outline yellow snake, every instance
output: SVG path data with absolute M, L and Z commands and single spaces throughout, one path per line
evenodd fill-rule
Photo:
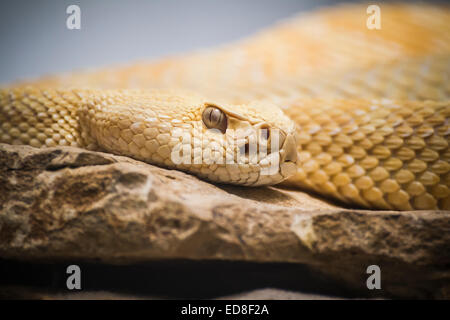
M 146 63 L 50 77 L 10 86 L 0 90 L 0 143 L 27 144 L 36 147 L 73 146 L 125 155 L 154 164 L 189 172 L 211 181 L 254 186 L 284 183 L 340 200 L 353 205 L 376 209 L 413 210 L 420 209 L 450 209 L 449 121 L 450 113 L 450 9 L 445 6 L 418 4 L 381 4 L 381 29 L 367 29 L 367 5 L 358 4 L 326 8 L 294 17 L 237 43 Z M 269 152 L 255 156 L 250 151 L 252 143 Z M 279 149 L 269 149 L 278 143 Z M 235 161 L 219 161 L 225 158 Z

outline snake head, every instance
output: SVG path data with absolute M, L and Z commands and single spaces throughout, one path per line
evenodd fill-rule
M 231 105 L 206 101 L 199 110 L 202 114 L 201 121 L 195 124 L 200 130 L 196 130 L 202 149 L 202 163 L 194 169 L 199 171 L 198 175 L 212 181 L 255 186 L 276 184 L 296 173 L 297 147 L 295 135 L 295 125 L 276 105 L 264 102 L 255 102 L 243 105 Z
M 295 125 L 276 105 L 260 102 L 256 102 L 244 105 L 235 105 L 210 101 L 196 95 L 183 95 L 171 92 L 114 91 L 95 96 L 81 108 L 79 114 L 82 130 L 90 141 L 94 141 L 101 148 L 113 153 L 126 155 L 149 163 L 185 171 L 215 182 L 255 186 L 276 184 L 288 178 L 296 172 L 297 148 L 295 137 Z

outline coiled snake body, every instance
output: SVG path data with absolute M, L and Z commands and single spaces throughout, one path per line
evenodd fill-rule
M 369 208 L 402 210 L 423 209 L 450 209 L 450 153 L 449 144 L 450 88 L 448 79 L 450 72 L 450 9 L 443 6 L 394 4 L 381 6 L 382 30 L 369 30 L 366 26 L 366 5 L 347 5 L 298 16 L 238 43 L 149 63 L 142 63 L 119 68 L 51 77 L 16 85 L 0 90 L 0 142 L 15 144 L 28 144 L 36 147 L 64 145 L 74 146 L 126 155 L 151 163 L 190 172 L 212 181 L 248 185 L 268 185 L 281 182 L 332 197 L 348 203 Z M 258 150 L 278 144 L 279 148 L 253 158 L 248 149 L 254 140 Z M 182 162 L 173 159 L 174 151 L 189 151 Z M 274 171 L 263 173 L 273 162 L 277 164 Z M 243 161 L 216 161 L 224 158 L 236 160 L 241 154 Z

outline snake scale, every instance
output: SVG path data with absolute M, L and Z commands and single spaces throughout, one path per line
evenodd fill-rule
M 341 5 L 295 16 L 246 39 L 230 44 L 149 62 L 142 62 L 125 66 L 58 75 L 10 85 L 0 90 L 0 142 L 12 144 L 26 144 L 37 147 L 73 146 L 125 155 L 154 164 L 189 172 L 211 181 L 254 186 L 280 183 L 308 190 L 360 207 L 397 210 L 450 209 L 450 151 L 449 147 L 450 87 L 450 9 L 445 5 L 401 4 L 381 4 L 381 30 L 369 30 L 366 25 L 366 5 Z M 258 148 L 272 146 L 277 141 L 280 148 L 253 159 L 249 152 L 249 141 L 254 141 Z M 172 156 L 175 148 L 186 152 L 188 161 L 175 161 Z M 216 161 L 225 154 L 234 160 L 242 154 L 244 161 L 231 163 Z M 262 174 L 276 157 L 278 161 L 274 172 Z M 235 141 L 222 150 L 224 141 Z M 253 129 L 257 135 L 248 134 Z

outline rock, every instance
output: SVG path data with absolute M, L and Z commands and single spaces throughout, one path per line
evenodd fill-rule
M 391 297 L 450 298 L 450 211 L 431 211 L 409 212 L 356 210 L 348 209 L 302 192 L 269 187 L 265 188 L 251 188 L 213 185 L 179 171 L 160 168 L 124 157 L 69 147 L 37 149 L 31 147 L 0 144 L 0 258 L 31 261 L 78 260 L 117 264 L 126 264 L 163 259 L 220 260 L 260 262 L 290 262 L 306 265 L 346 288 L 366 293 L 367 267 L 375 263 L 382 269 L 382 289 L 373 291 L 375 295 Z
M 9 299 L 46 300 L 160 300 L 166 297 L 128 294 L 106 291 L 86 291 L 58 293 L 51 293 L 33 288 L 23 287 L 9 287 L 5 288 L 1 288 L 0 298 Z M 236 294 L 220 297 L 214 297 L 218 300 L 340 300 L 340 298 L 331 296 L 320 295 L 276 289 L 266 288 L 245 292 L 241 292 Z

